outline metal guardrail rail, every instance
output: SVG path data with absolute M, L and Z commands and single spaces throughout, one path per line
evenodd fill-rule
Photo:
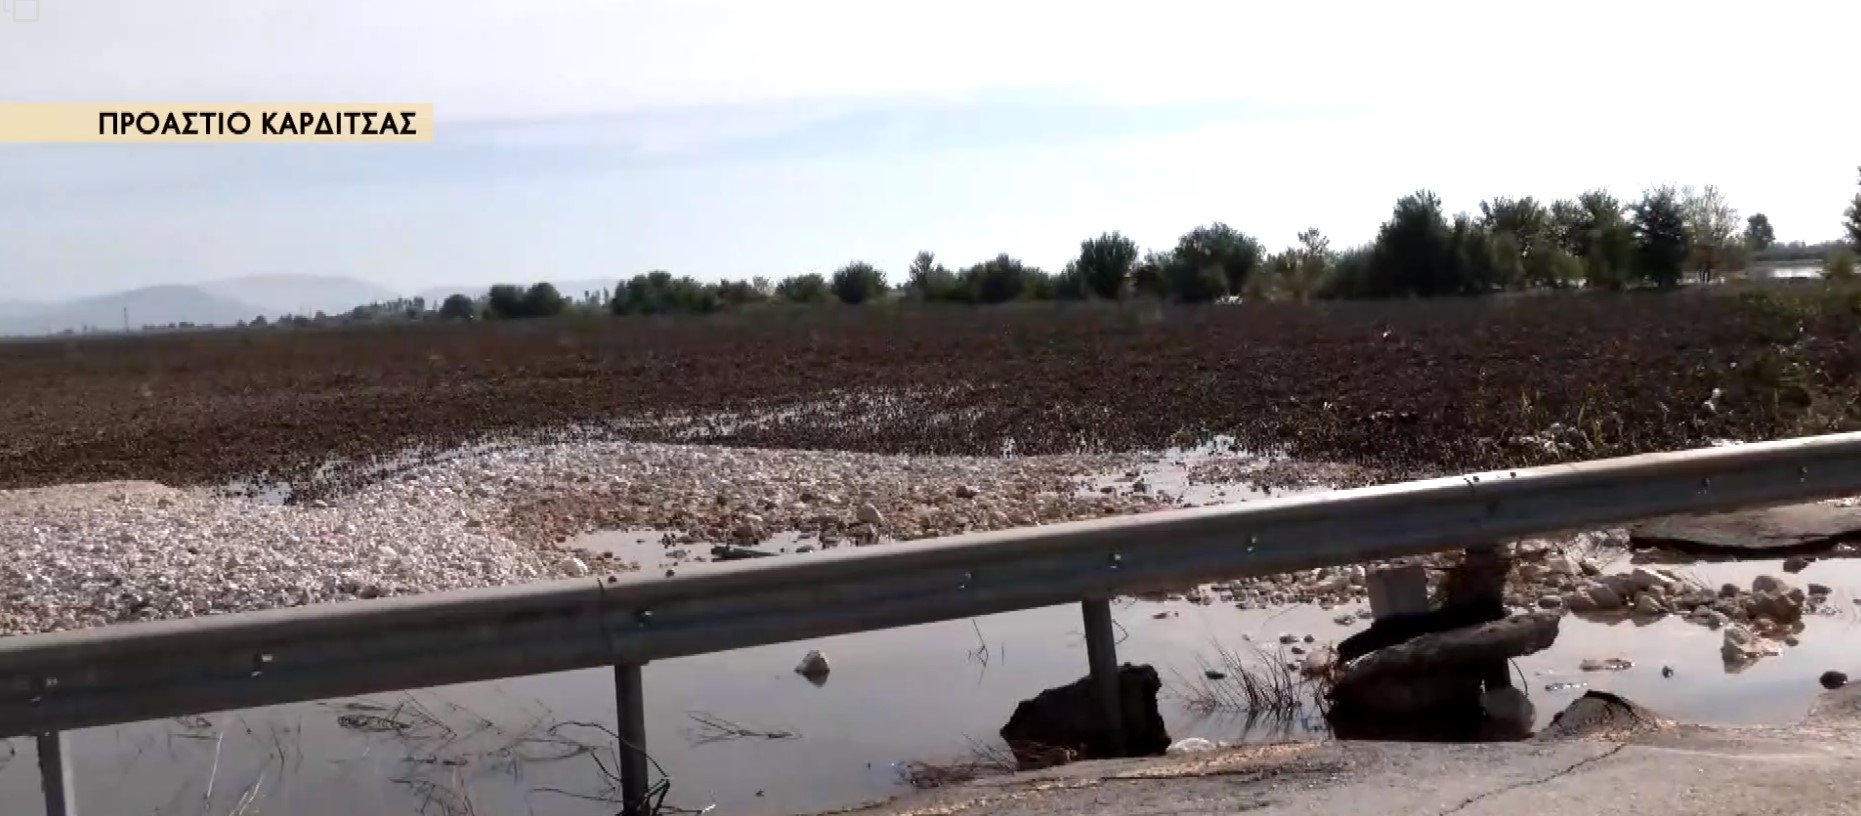
M 629 814 L 641 811 L 648 786 L 641 666 L 648 661 L 1075 602 L 1083 603 L 1090 670 L 1103 700 L 1115 707 L 1116 665 L 1108 601 L 1115 596 L 1233 578 L 1493 544 L 1521 536 L 1676 514 L 1707 512 L 1861 494 L 1861 434 L 1844 434 L 1504 471 L 820 553 L 804 559 L 754 559 L 674 577 L 632 574 L 119 626 L 0 639 L 0 737 L 36 735 L 48 815 L 76 813 L 65 741 L 70 730 L 183 715 L 606 666 L 615 667 L 624 802 Z

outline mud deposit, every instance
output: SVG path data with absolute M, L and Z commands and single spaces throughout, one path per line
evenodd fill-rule
M 1158 449 L 1228 432 L 1253 451 L 1283 448 L 1299 459 L 1366 465 L 1392 475 L 1499 467 L 1818 432 L 1852 422 L 1857 315 L 1845 299 L 1676 293 L 1644 296 L 1532 296 L 1402 303 L 1165 308 L 1151 305 L 953 309 L 879 308 L 747 313 L 702 320 L 632 320 L 221 332 L 118 339 L 0 343 L 0 488 L 139 478 L 182 487 L 262 476 L 300 482 L 300 495 L 343 491 L 358 474 L 329 463 L 360 463 L 416 445 L 438 451 L 488 434 L 598 437 L 911 454 L 1053 453 Z

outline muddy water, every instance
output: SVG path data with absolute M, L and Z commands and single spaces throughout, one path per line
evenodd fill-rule
M 616 811 L 612 753 L 613 689 L 609 671 L 585 671 L 86 730 L 72 735 L 80 801 L 89 813 L 315 815 L 334 813 L 610 814 Z M 1078 607 L 1062 606 L 659 662 L 645 667 L 649 750 L 671 781 L 667 805 L 722 814 L 783 814 L 845 807 L 904 793 L 899 771 L 905 762 L 971 760 L 974 745 L 999 745 L 995 734 L 1020 700 L 1085 674 L 1085 655 Z M 1815 679 L 1824 669 L 1861 670 L 1848 660 L 1861 635 L 1861 561 L 1824 561 L 1787 580 L 1826 583 L 1836 589 L 1836 614 L 1812 618 L 1797 647 L 1733 674 L 1718 659 L 1719 633 L 1671 618 L 1651 623 L 1567 617 L 1555 647 L 1516 663 L 1541 725 L 1587 687 L 1617 691 L 1675 718 L 1726 724 L 1786 722 L 1802 716 L 1820 690 Z M 1219 646 L 1256 660 L 1295 660 L 1281 633 L 1332 643 L 1368 625 L 1333 621 L 1362 607 L 1239 610 L 1228 605 L 1124 600 L 1114 606 L 1121 660 L 1156 665 L 1166 685 L 1161 707 L 1172 735 L 1233 742 L 1315 737 L 1323 731 L 1315 712 L 1255 721 L 1236 711 L 1205 713 L 1192 703 Z M 1147 491 L 1186 505 L 1248 500 L 1259 495 L 1240 487 L 1192 483 L 1188 468 L 1221 446 L 1166 454 L 1150 465 L 1089 480 L 1080 491 Z M 668 544 L 658 531 L 601 533 L 572 544 L 611 551 L 645 569 L 705 570 L 712 557 L 708 544 Z M 35 758 L 30 740 L 13 740 L 0 746 L 0 814 L 36 814 L 40 809 Z M 1782 572 L 1778 561 L 1691 565 L 1679 571 L 1711 585 Z M 825 652 L 833 671 L 818 688 L 792 671 L 810 648 Z M 795 559 L 823 543 L 788 533 L 761 547 Z M 1624 671 L 1580 672 L 1583 660 L 1620 657 L 1634 663 Z
M 286 706 L 80 732 L 73 736 L 81 799 L 88 812 L 321 814 L 330 813 L 611 813 L 613 792 L 601 769 L 614 767 L 604 728 L 614 721 L 610 674 L 588 671 L 386 695 L 365 700 Z M 668 803 L 722 813 L 789 813 L 847 806 L 903 792 L 896 763 L 966 757 L 972 740 L 989 744 L 1017 701 L 1084 674 L 1083 640 L 1077 607 L 1064 606 L 661 662 L 646 667 L 650 751 L 672 779 Z M 1673 717 L 1718 724 L 1786 722 L 1801 716 L 1819 691 L 1815 677 L 1826 669 L 1850 670 L 1861 621 L 1847 600 L 1861 587 L 1861 561 L 1818 562 L 1790 581 L 1830 583 L 1848 606 L 1810 621 L 1799 646 L 1731 675 L 1718 660 L 1718 633 L 1671 618 L 1647 624 L 1567 618 L 1555 647 L 1517 662 L 1542 723 L 1584 689 L 1545 690 L 1550 684 L 1575 682 L 1624 694 Z M 1220 604 L 1122 601 L 1113 610 L 1121 631 L 1120 659 L 1155 664 L 1165 680 L 1164 713 L 1173 736 L 1232 741 L 1311 736 L 1315 721 L 1250 722 L 1236 714 L 1198 715 L 1186 701 L 1218 645 L 1248 653 L 1256 645 L 1281 653 L 1281 632 L 1333 642 L 1368 624 L 1337 625 L 1332 618 L 1355 607 L 1242 611 Z M 39 808 L 32 744 L 16 739 L 0 760 L 0 813 L 31 814 Z M 1713 583 L 1782 571 L 1774 561 L 1689 566 L 1688 573 Z M 819 688 L 792 672 L 807 649 L 821 649 L 833 667 Z M 1586 658 L 1632 660 L 1625 671 L 1583 672 L 1577 667 Z

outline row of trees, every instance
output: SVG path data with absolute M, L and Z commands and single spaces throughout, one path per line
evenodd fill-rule
M 1275 253 L 1251 236 L 1220 222 L 1194 228 L 1165 251 L 1144 251 L 1130 238 L 1113 231 L 1082 241 L 1077 255 L 1059 272 L 1044 271 L 1005 254 L 953 271 L 928 251 L 918 253 L 897 285 L 869 262 L 853 262 L 828 275 L 810 273 L 772 282 L 767 278 L 709 283 L 659 270 L 634 276 L 607 293 L 586 293 L 578 304 L 547 284 L 494 286 L 480 299 L 454 294 L 438 307 L 441 318 L 510 319 L 555 316 L 574 309 L 604 308 L 616 315 L 708 313 L 768 303 L 856 305 L 886 299 L 975 304 L 1016 301 L 1151 298 L 1198 304 L 1226 299 L 1292 300 L 1473 295 L 1510 289 L 1583 287 L 1609 290 L 1677 286 L 1689 273 L 1706 282 L 1757 259 L 1824 256 L 1832 273 L 1853 266 L 1852 248 L 1861 247 L 1861 192 L 1845 212 L 1846 243 L 1778 245 L 1771 221 L 1761 212 L 1742 219 L 1718 188 L 1660 186 L 1627 203 L 1601 189 L 1546 203 L 1531 197 L 1490 199 L 1477 212 L 1447 215 L 1438 196 L 1426 190 L 1401 198 L 1370 244 L 1338 250 L 1315 228 L 1299 233 L 1296 244 Z

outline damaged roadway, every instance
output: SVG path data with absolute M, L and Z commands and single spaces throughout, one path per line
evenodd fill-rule
M 1417 814 L 1674 815 L 1700 816 L 1765 813 L 1861 813 L 1854 780 L 1861 776 L 1861 689 L 1851 686 L 1827 693 L 1802 723 L 1783 727 L 1710 727 L 1670 722 L 1650 714 L 1572 728 L 1551 727 L 1533 739 L 1511 743 L 1449 744 L 1338 741 L 1261 746 L 1138 760 L 1087 762 L 946 788 L 844 812 L 864 816 L 994 815 L 1005 816 L 1180 814 Z

